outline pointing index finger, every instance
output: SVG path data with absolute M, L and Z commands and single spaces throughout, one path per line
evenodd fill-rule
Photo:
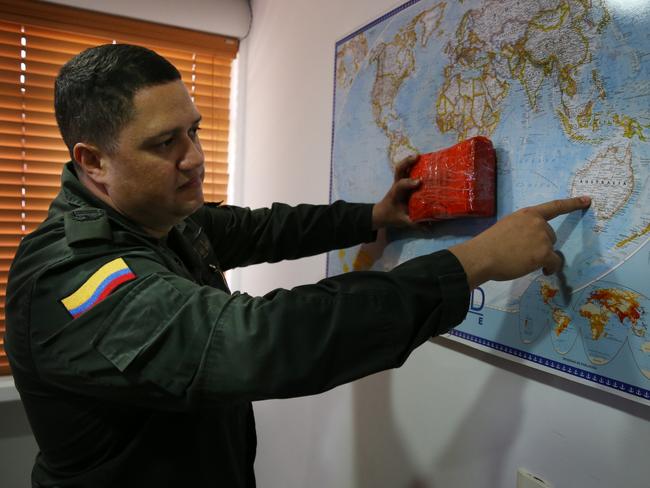
M 580 196 L 571 198 L 554 200 L 531 207 L 534 210 L 538 212 L 544 218 L 548 221 L 560 215 L 572 212 L 574 211 L 588 208 L 591 203 L 591 198 L 587 196 Z

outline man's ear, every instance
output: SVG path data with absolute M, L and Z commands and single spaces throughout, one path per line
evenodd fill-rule
M 96 183 L 100 184 L 104 182 L 106 171 L 106 166 L 104 160 L 104 155 L 102 151 L 94 145 L 80 142 L 76 144 L 73 149 L 73 153 L 74 159 L 86 176 Z

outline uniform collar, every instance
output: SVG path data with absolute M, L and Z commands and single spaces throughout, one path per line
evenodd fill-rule
M 80 207 L 89 207 L 102 208 L 106 209 L 107 206 L 90 192 L 81 182 L 78 178 L 76 170 L 72 161 L 70 161 L 63 166 L 61 178 L 61 189 L 55 200 L 51 203 L 49 211 L 50 217 L 54 217 L 61 213 Z

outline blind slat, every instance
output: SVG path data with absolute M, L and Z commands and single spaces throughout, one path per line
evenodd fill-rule
M 26 171 L 32 171 L 38 173 L 46 173 L 53 174 L 60 178 L 62 167 L 64 161 L 53 161 L 49 160 L 43 161 L 34 161 L 26 162 L 19 159 L 14 159 L 0 158 L 0 168 L 6 168 L 10 171 L 14 171 L 19 167 L 18 172 L 25 164 L 27 167 Z
M 22 123 L 19 121 L 10 121 L 4 120 L 2 124 L 3 129 L 3 133 L 12 134 L 22 134 L 23 132 L 31 136 L 35 136 L 51 138 L 61 142 L 60 134 L 57 125 L 30 123 L 31 122 Z M 2 114 L 0 114 L 0 120 L 2 120 Z
M 0 158 L 13 159 L 20 159 L 26 161 L 45 161 L 50 160 L 64 162 L 68 157 L 68 153 L 64 146 L 59 150 L 29 147 L 24 150 L 24 155 L 22 149 L 18 147 L 7 146 L 0 148 Z

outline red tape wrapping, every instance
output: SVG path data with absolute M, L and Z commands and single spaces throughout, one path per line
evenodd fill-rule
M 495 215 L 496 163 L 495 152 L 491 142 L 487 137 L 478 136 L 460 142 L 446 149 L 421 155 L 411 169 L 410 177 L 422 179 L 421 185 L 410 197 L 408 208 L 410 219 L 416 222 L 424 221 L 474 217 L 490 217 Z

